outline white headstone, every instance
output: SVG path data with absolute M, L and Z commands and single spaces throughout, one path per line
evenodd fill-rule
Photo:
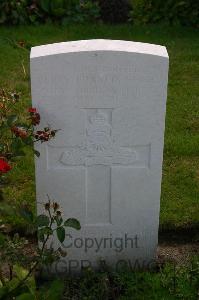
M 44 124 L 48 124 L 55 129 L 61 129 L 57 134 L 55 139 L 45 144 L 36 145 L 41 154 L 40 158 L 36 160 L 36 186 L 38 203 L 46 200 L 47 193 L 61 205 L 65 218 L 72 217 L 79 219 L 82 227 L 81 231 L 69 230 L 65 244 L 68 254 L 63 263 L 57 268 L 63 271 L 77 271 L 83 266 L 90 265 L 95 268 L 101 259 L 114 268 L 126 265 L 131 267 L 135 264 L 145 265 L 154 259 L 158 240 L 158 233 L 164 130 L 168 68 L 168 55 L 165 47 L 156 45 L 126 41 L 108 40 L 85 40 L 61 43 L 33 47 L 31 51 L 31 75 L 32 97 L 33 106 L 39 110 Z M 38 206 L 39 213 L 43 209 Z M 55 248 L 57 242 L 55 237 Z

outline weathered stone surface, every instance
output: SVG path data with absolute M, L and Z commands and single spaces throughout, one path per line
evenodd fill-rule
M 59 264 L 58 268 L 63 271 L 77 271 L 83 265 L 90 264 L 95 267 L 101 258 L 116 268 L 129 263 L 134 264 L 138 259 L 141 266 L 154 258 L 158 239 L 158 231 L 164 131 L 168 67 L 168 56 L 166 48 L 162 46 L 124 41 L 100 40 L 91 40 L 60 43 L 31 48 L 31 81 L 33 105 L 40 111 L 43 122 L 57 129 L 61 129 L 54 140 L 45 145 L 41 144 L 36 147 L 41 153 L 41 157 L 36 160 L 36 178 L 37 202 L 45 201 L 47 192 L 54 199 L 61 204 L 65 217 L 74 217 L 80 220 L 82 227 L 81 231 L 70 230 L 65 243 L 68 253 L 63 264 Z M 54 238 L 54 248 L 57 242 Z M 38 211 L 42 209 L 38 204 Z

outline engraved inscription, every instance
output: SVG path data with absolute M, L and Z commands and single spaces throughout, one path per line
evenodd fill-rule
M 89 109 L 83 109 L 85 114 L 85 140 L 82 144 L 71 146 L 72 147 L 47 146 L 47 163 L 48 169 L 65 169 L 73 167 L 77 168 L 82 166 L 85 167 L 85 225 L 98 225 L 111 224 L 111 187 L 112 167 L 150 168 L 150 144 L 147 145 L 121 146 L 117 144 L 112 133 L 112 117 L 113 109 L 98 109 L 91 108 Z
M 112 127 L 108 119 L 108 114 L 99 110 L 93 115 L 88 116 L 87 122 L 86 135 L 86 139 L 85 144 L 79 145 L 71 148 L 62 153 L 59 160 L 61 164 L 66 165 L 83 165 L 87 166 L 98 165 L 130 165 L 134 163 L 137 159 L 137 154 L 136 150 L 128 147 L 119 147 L 114 141 L 112 135 Z

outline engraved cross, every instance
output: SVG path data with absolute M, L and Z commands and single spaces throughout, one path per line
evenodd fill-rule
M 59 161 L 62 165 L 69 166 L 86 166 L 86 224 L 90 225 L 111 224 L 111 173 L 112 167 L 123 166 L 138 167 L 149 167 L 150 145 L 138 146 L 118 146 L 115 142 L 112 135 L 112 109 L 86 109 L 87 116 L 86 135 L 86 139 L 84 143 L 73 147 L 68 147 L 60 156 Z

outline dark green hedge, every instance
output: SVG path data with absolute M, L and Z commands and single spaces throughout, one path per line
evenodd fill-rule
M 50 22 L 66 23 L 71 22 L 85 22 L 92 21 L 99 18 L 99 9 L 98 4 L 89 0 L 84 1 L 74 0 L 10 0 L 12 1 L 4 0 L 0 0 L 0 24 L 20 25 L 27 24 L 36 24 Z
M 141 24 L 162 22 L 172 24 L 179 24 L 187 26 L 199 27 L 199 0 L 133 0 L 133 10 L 131 13 L 131 17 L 133 22 L 137 22 Z
M 36 24 L 50 22 L 56 22 L 66 24 L 69 22 L 79 22 L 77 23 L 92 21 L 101 19 L 102 21 L 112 23 L 130 22 L 142 24 L 162 22 L 172 24 L 179 24 L 187 26 L 199 27 L 199 0 L 10 0 L 0 0 L 0 24 L 8 24 L 12 25 L 25 24 Z

